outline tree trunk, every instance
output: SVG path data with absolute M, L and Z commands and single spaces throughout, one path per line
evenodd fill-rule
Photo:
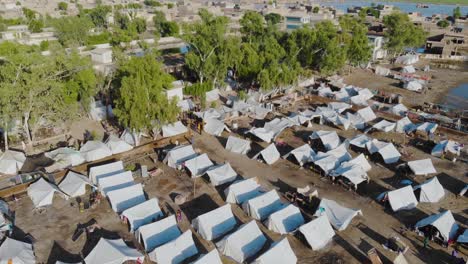
M 24 129 L 26 134 L 27 140 L 27 145 L 32 147 L 32 139 L 30 130 L 29 125 L 29 117 L 30 117 L 28 112 L 24 114 Z
M 3 135 L 4 137 L 4 143 L 5 151 L 9 149 L 8 142 L 8 128 L 6 124 L 4 127 Z

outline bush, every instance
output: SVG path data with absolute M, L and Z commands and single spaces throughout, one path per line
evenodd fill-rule
M 144 0 L 144 4 L 147 6 L 155 7 L 159 7 L 163 5 L 159 2 L 155 0 Z
M 442 27 L 440 28 L 445 28 L 449 26 L 451 24 L 446 20 L 442 20 L 437 22 L 437 26 Z
M 87 43 L 85 44 L 90 45 L 95 45 L 100 44 L 109 43 L 111 37 L 109 32 L 103 32 L 103 33 L 96 35 L 92 35 L 88 36 Z
M 136 165 L 134 164 L 130 164 L 126 166 L 125 169 L 127 171 L 135 171 L 136 169 Z
M 68 4 L 65 2 L 59 2 L 58 5 L 58 9 L 64 11 L 66 11 L 68 8 Z
M 167 5 L 168 9 L 172 9 L 174 6 L 174 4 L 172 3 L 168 3 Z
M 313 13 L 318 13 L 320 9 L 317 5 L 316 7 L 313 8 Z
M 244 90 L 240 90 L 238 93 L 238 96 L 240 100 L 246 100 L 247 98 L 247 94 Z

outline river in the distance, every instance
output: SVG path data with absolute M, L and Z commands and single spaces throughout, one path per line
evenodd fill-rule
M 457 87 L 451 90 L 450 90 L 443 103 L 447 105 L 455 108 L 461 110 L 468 110 L 468 83 L 463 83 Z

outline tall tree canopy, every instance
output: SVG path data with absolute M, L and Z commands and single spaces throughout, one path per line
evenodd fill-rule
M 423 45 L 426 39 L 426 34 L 421 27 L 413 24 L 410 20 L 407 14 L 396 12 L 389 15 L 384 16 L 383 20 L 384 24 L 387 29 L 385 33 L 387 40 L 386 44 L 387 48 L 397 54 L 401 53 L 406 47 L 419 47 Z
M 347 51 L 347 59 L 350 64 L 356 66 L 360 64 L 368 62 L 371 58 L 372 52 L 371 46 L 368 44 L 367 31 L 367 27 L 359 20 L 353 17 L 347 15 L 340 17 L 339 21 L 342 32 L 342 42 L 346 45 Z

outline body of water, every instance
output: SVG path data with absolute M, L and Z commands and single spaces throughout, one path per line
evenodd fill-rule
M 468 83 L 465 83 L 451 90 L 447 96 L 444 101 L 445 102 L 443 103 L 461 110 L 468 110 Z

